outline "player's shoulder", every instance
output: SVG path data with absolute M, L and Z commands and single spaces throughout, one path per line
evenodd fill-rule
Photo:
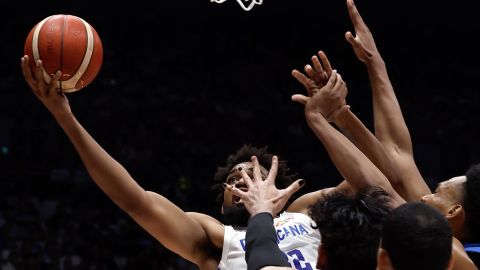
M 307 214 L 302 212 L 296 212 L 286 211 L 281 213 L 275 218 L 274 219 L 274 224 L 282 223 L 286 223 L 290 221 L 295 222 L 303 222 L 312 223 L 313 221 L 311 217 Z

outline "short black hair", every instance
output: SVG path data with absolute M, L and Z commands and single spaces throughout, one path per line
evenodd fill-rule
M 393 210 L 384 223 L 382 234 L 382 247 L 388 254 L 394 269 L 399 270 L 409 270 L 413 269 L 432 270 L 446 269 L 452 254 L 452 232 L 448 222 L 444 216 L 436 209 L 424 203 L 416 202 L 403 204 L 403 205 Z
M 467 233 L 467 241 L 474 243 L 480 242 L 480 164 L 476 164 L 471 166 L 466 173 L 466 181 L 464 185 L 464 197 L 463 208 L 465 209 L 466 217 L 465 225 Z
M 236 165 L 243 162 L 250 162 L 252 156 L 256 156 L 260 165 L 264 167 L 268 170 L 271 166 L 273 154 L 268 152 L 268 146 L 256 147 L 249 144 L 244 144 L 235 153 L 228 156 L 226 160 L 226 165 L 218 167 L 214 177 L 215 184 L 212 187 L 212 189 L 218 191 L 217 202 L 221 202 L 223 199 L 223 189 L 222 185 L 226 180 L 232 168 Z M 297 174 L 289 174 L 291 169 L 287 166 L 287 160 L 282 160 L 279 157 L 277 175 L 275 183 L 277 188 L 282 189 L 287 187 L 296 180 Z
M 383 220 L 390 213 L 390 200 L 387 193 L 383 189 L 376 187 L 368 187 L 361 190 L 353 196 L 340 192 L 335 192 L 318 201 L 310 207 L 309 214 L 315 222 L 320 232 L 322 245 L 326 252 L 327 261 L 326 266 L 321 269 L 336 270 L 345 270 L 370 269 L 374 270 L 376 267 L 376 260 Z

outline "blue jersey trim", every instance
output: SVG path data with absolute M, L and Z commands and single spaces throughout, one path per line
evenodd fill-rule
M 480 243 L 466 243 L 468 244 L 464 244 L 464 248 L 466 252 L 469 252 L 480 253 Z

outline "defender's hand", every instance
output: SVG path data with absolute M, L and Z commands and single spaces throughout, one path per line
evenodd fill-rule
M 345 35 L 346 40 L 351 44 L 354 51 L 359 60 L 367 64 L 376 57 L 380 57 L 380 55 L 377 48 L 373 37 L 369 29 L 363 20 L 356 7 L 353 0 L 347 0 L 347 6 L 349 15 L 355 31 L 355 37 L 349 30 Z
M 275 155 L 272 159 L 272 165 L 267 177 L 263 180 L 260 171 L 260 166 L 257 159 L 254 155 L 252 158 L 253 168 L 253 178 L 252 180 L 244 170 L 241 171 L 242 177 L 248 189 L 247 191 L 243 191 L 231 185 L 227 185 L 226 188 L 234 194 L 242 199 L 245 207 L 252 216 L 262 212 L 269 212 L 274 216 L 282 210 L 290 197 L 304 185 L 304 180 L 297 180 L 288 187 L 280 190 L 275 187 L 275 180 L 277 173 L 278 163 L 278 159 Z

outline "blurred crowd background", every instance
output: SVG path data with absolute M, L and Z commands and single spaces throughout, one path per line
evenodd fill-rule
M 305 123 L 302 106 L 290 101 L 290 95 L 304 91 L 289 73 L 294 68 L 301 69 L 318 50 L 324 50 L 332 63 L 348 84 L 351 109 L 373 130 L 370 88 L 366 71 L 344 38 L 344 32 L 353 30 L 343 0 L 266 1 L 249 12 L 243 11 L 234 0 L 218 5 L 205 0 L 176 0 L 159 2 L 143 1 L 98 4 L 93 1 L 47 1 L 28 3 L 18 1 L 5 3 L 0 25 L 1 48 L 0 87 L 0 269 L 196 269 L 192 265 L 165 249 L 112 203 L 91 181 L 73 147 L 46 109 L 38 102 L 23 79 L 19 65 L 26 35 L 37 22 L 52 14 L 70 14 L 82 17 L 98 31 L 104 47 L 104 62 L 99 75 L 91 85 L 81 91 L 67 95 L 73 110 L 79 120 L 108 152 L 123 165 L 144 188 L 160 193 L 185 210 L 203 212 L 221 219 L 215 193 L 210 188 L 216 168 L 245 142 L 258 146 L 268 145 L 272 152 L 289 161 L 290 167 L 308 182 L 302 193 L 337 184 L 341 179 L 323 147 Z M 480 161 L 479 127 L 478 50 L 480 25 L 468 2 L 403 1 L 357 0 L 356 4 L 373 34 L 386 63 L 413 140 L 417 164 L 432 189 L 437 182 L 464 173 L 470 164 Z

